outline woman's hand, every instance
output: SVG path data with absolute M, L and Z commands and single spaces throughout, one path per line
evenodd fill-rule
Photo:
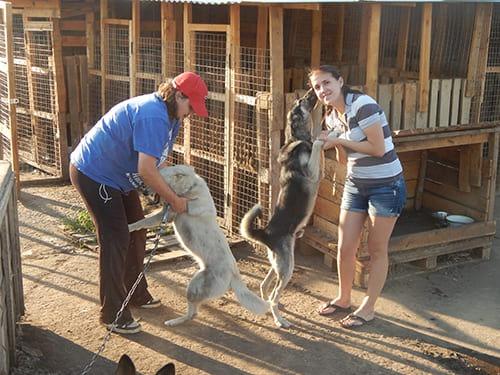
M 172 209 L 178 214 L 180 214 L 184 212 L 187 212 L 187 205 L 188 199 L 186 198 L 177 196 L 176 199 L 172 200 L 170 203 Z

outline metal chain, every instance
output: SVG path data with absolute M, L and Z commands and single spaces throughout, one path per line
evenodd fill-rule
M 167 205 L 165 208 L 165 212 L 162 218 L 162 220 L 158 229 L 155 236 L 153 249 L 151 251 L 143 270 L 139 275 L 122 304 L 121 307 L 117 313 L 115 319 L 108 330 L 108 332 L 105 336 L 97 352 L 93 356 L 89 363 L 85 367 L 81 373 L 81 375 L 87 375 L 97 360 L 98 356 L 103 352 L 107 343 L 111 337 L 111 335 L 117 326 L 117 322 L 121 317 L 125 308 L 126 308 L 138 285 L 144 276 L 150 265 L 150 263 L 158 247 L 161 235 L 162 226 L 167 222 L 170 207 Z

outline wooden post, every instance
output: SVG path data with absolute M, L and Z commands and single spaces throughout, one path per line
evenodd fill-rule
M 334 38 L 333 47 L 332 45 L 333 51 L 333 61 L 340 64 L 342 60 L 343 44 L 344 33 L 345 11 L 345 5 L 340 5 L 335 7 L 334 6 L 335 12 L 334 16 L 335 18 L 335 29 L 333 32 Z
M 362 8 L 361 13 L 361 25 L 359 46 L 358 55 L 358 65 L 363 68 L 366 65 L 367 59 L 368 38 L 370 20 L 370 4 L 359 4 Z
M 366 93 L 374 98 L 377 98 L 378 72 L 379 53 L 380 31 L 381 5 L 380 3 L 378 4 L 370 4 L 370 19 L 368 31 L 368 41 L 366 75 Z
M 487 218 L 489 221 L 494 220 L 495 214 L 495 208 L 496 186 L 498 186 L 497 175 L 498 162 L 499 144 L 499 134 L 500 133 L 496 132 L 489 135 L 488 142 L 488 158 L 491 163 L 491 175 L 489 181 L 489 198 L 488 205 Z
M 95 40 L 94 36 L 95 34 L 94 29 L 95 15 L 92 11 L 85 14 L 86 36 L 86 47 L 87 63 L 89 68 L 95 69 Z
M 57 123 L 58 135 L 56 138 L 59 142 L 59 157 L 61 164 L 61 176 L 64 180 L 69 178 L 69 165 L 68 152 L 66 120 L 67 105 L 66 104 L 66 87 L 64 77 L 64 70 L 62 54 L 62 43 L 60 31 L 60 19 L 54 18 L 53 21 L 53 38 L 52 42 L 53 50 L 54 72 L 54 86 L 56 97 L 55 103 L 56 107 L 55 113 Z
M 100 28 L 101 60 L 101 112 L 103 116 L 106 112 L 106 69 L 108 53 L 107 43 L 106 28 L 104 21 L 108 16 L 108 0 L 100 0 Z
M 402 13 L 399 22 L 398 48 L 397 52 L 396 63 L 396 67 L 399 73 L 405 70 L 406 64 L 406 57 L 408 45 L 408 38 L 409 34 L 410 20 L 411 8 L 406 7 L 404 8 L 400 8 Z
M 141 16 L 140 11 L 140 0 L 132 0 L 132 23 L 131 32 L 129 36 L 130 46 L 130 67 L 129 71 L 130 85 L 130 97 L 133 97 L 137 95 L 137 72 L 139 51 L 140 37 L 140 20 Z
M 184 70 L 189 72 L 192 68 L 191 53 L 191 33 L 189 29 L 189 25 L 192 21 L 192 8 L 191 4 L 184 3 L 183 12 L 183 27 L 184 49 Z M 187 164 L 191 164 L 191 142 L 190 136 L 191 132 L 190 121 L 189 119 L 185 119 L 183 124 L 184 132 L 184 162 Z
M 483 30 L 481 34 L 481 40 L 479 52 L 479 59 L 477 67 L 477 71 L 476 80 L 477 84 L 476 86 L 477 90 L 475 94 L 477 98 L 474 101 L 475 105 L 473 111 L 473 117 L 472 121 L 476 123 L 480 121 L 480 109 L 483 101 L 485 85 L 488 56 L 489 43 L 490 39 L 490 33 L 493 9 L 492 3 L 484 3 L 480 6 L 484 7 Z
M 419 86 L 419 103 L 418 112 L 427 112 L 429 105 L 429 91 L 430 69 L 431 32 L 432 22 L 432 3 L 424 3 L 423 8 L 421 26 L 421 42 L 420 55 L 419 78 L 420 85 Z
M 225 110 L 229 116 L 225 115 L 227 124 L 224 131 L 227 156 L 225 163 L 225 191 L 227 195 L 225 202 L 225 215 L 227 228 L 232 232 L 233 202 L 238 202 L 237 189 L 232 189 L 239 183 L 235 179 L 233 164 L 234 154 L 234 139 L 235 117 L 236 75 L 240 65 L 240 5 L 231 4 L 230 7 L 230 31 L 226 36 L 226 54 L 233 57 L 226 60 L 226 66 L 229 71 L 229 75 L 226 74 L 226 106 Z
M 5 2 L 3 3 L 4 9 L 4 21 L 3 19 L 5 30 L 5 51 L 7 62 L 7 71 L 5 72 L 7 76 L 7 90 L 8 110 L 10 133 L 10 147 L 12 166 L 15 178 L 16 191 L 20 192 L 20 172 L 17 130 L 16 105 L 13 100 L 16 98 L 15 81 L 15 70 L 13 57 L 14 55 L 13 46 L 12 21 L 12 12 L 11 3 Z
M 279 185 L 279 165 L 277 161 L 279 151 L 281 144 L 281 133 L 284 128 L 284 75 L 283 32 L 283 8 L 277 4 L 270 7 L 269 19 L 271 73 L 271 89 L 272 103 L 270 125 L 270 165 L 271 207 L 274 207 L 277 200 Z
M 88 70 L 88 66 L 87 57 L 82 55 L 83 56 L 79 56 L 79 60 L 78 64 L 79 68 L 80 94 L 81 99 L 80 116 L 80 120 L 83 126 L 83 132 L 85 133 L 93 126 L 89 124 L 89 91 Z
M 422 206 L 422 202 L 426 172 L 427 163 L 428 155 L 428 150 L 422 150 L 420 157 L 420 165 L 418 179 L 416 192 L 415 201 L 414 205 L 415 211 L 419 211 Z
M 322 10 L 312 10 L 312 29 L 311 52 L 311 67 L 315 68 L 319 67 L 320 63 L 321 55 L 321 44 L 322 22 Z
M 172 48 L 176 40 L 176 22 L 174 12 L 174 4 L 170 3 L 162 2 L 161 5 L 161 29 L 162 51 L 162 72 L 163 78 L 173 78 L 175 69 L 175 61 L 172 62 L 168 60 L 168 48 Z
M 469 97 L 473 96 L 475 92 L 477 69 L 479 58 L 479 52 L 481 40 L 481 36 L 483 29 L 484 8 L 483 4 L 476 4 L 474 25 L 471 44 L 470 48 L 468 64 L 467 80 L 466 91 L 466 96 Z

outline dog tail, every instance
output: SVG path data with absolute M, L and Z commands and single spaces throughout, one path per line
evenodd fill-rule
M 262 229 L 255 228 L 254 223 L 256 218 L 262 216 L 262 207 L 258 204 L 256 204 L 245 214 L 240 224 L 240 231 L 241 235 L 245 238 L 265 245 L 269 247 L 268 242 L 268 237 L 265 231 Z
M 249 290 L 245 283 L 243 281 L 238 271 L 236 271 L 230 283 L 230 287 L 234 290 L 237 299 L 243 307 L 255 314 L 260 315 L 265 314 L 269 309 L 269 303 L 265 301 Z

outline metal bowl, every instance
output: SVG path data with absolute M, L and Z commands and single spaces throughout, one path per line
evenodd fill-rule
M 459 227 L 463 225 L 469 224 L 474 222 L 474 219 L 470 217 L 461 215 L 448 215 L 447 217 L 446 215 L 446 220 L 448 223 L 450 227 Z

